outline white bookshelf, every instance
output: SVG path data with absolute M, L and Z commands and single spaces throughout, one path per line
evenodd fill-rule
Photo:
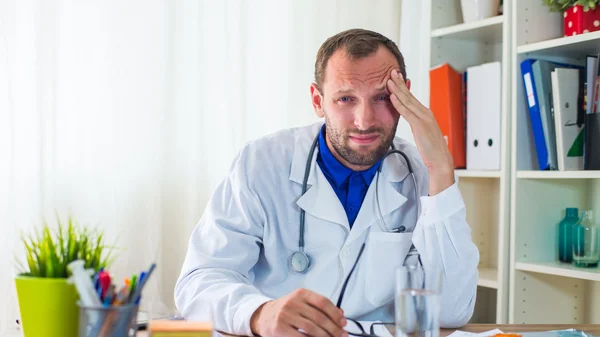
M 431 31 L 431 38 L 439 38 L 443 37 L 460 40 L 483 40 L 494 43 L 502 42 L 502 31 L 504 19 L 503 15 L 498 16 L 471 23 L 464 23 L 435 29 Z
M 500 171 L 494 171 L 474 170 L 458 169 L 456 170 L 455 171 L 455 176 L 461 178 L 459 177 L 481 178 L 500 178 L 502 172 Z
M 479 271 L 479 277 L 478 286 L 483 287 L 495 289 L 499 288 L 498 287 L 498 272 L 497 268 L 480 268 Z
M 600 31 L 584 34 L 566 37 L 560 37 L 535 43 L 527 44 L 517 47 L 518 54 L 532 53 L 537 52 L 542 53 L 548 56 L 566 56 L 577 57 L 588 54 L 597 54 L 600 50 L 600 45 L 597 43 L 600 38 Z
M 467 219 L 472 229 L 472 237 L 480 252 L 479 277 L 476 307 L 471 323 L 507 323 L 508 310 L 509 252 L 508 248 L 510 167 L 509 154 L 510 97 L 509 92 L 511 59 L 510 46 L 510 2 L 505 0 L 504 14 L 471 23 L 463 23 L 460 0 L 428 0 L 426 6 L 430 40 L 424 52 L 429 56 L 430 69 L 447 62 L 456 70 L 462 72 L 468 67 L 490 62 L 500 61 L 502 65 L 502 82 L 501 169 L 497 171 L 455 170 L 455 174 L 466 205 Z M 424 78 L 429 78 L 429 74 L 424 74 Z
M 600 53 L 600 31 L 576 36 L 563 37 L 562 13 L 550 13 L 541 0 L 513 0 L 511 12 L 511 56 L 512 62 L 510 110 L 511 116 L 511 129 L 510 258 L 509 306 L 508 323 L 542 324 L 547 323 L 558 324 L 563 323 L 600 324 L 600 268 L 584 269 L 557 262 L 557 224 L 562 218 L 566 207 L 594 210 L 597 222 L 600 209 L 600 171 L 539 171 L 519 63 L 528 58 L 543 59 L 566 62 L 583 62 L 586 55 Z
M 550 275 L 566 277 L 576 279 L 595 281 L 600 281 L 600 268 L 591 268 L 587 269 L 579 268 L 567 263 L 563 263 L 556 261 L 551 261 L 549 262 L 538 262 L 534 263 L 518 262 L 514 265 L 516 270 L 538 273 Z
M 595 179 L 600 178 L 600 171 L 544 171 L 522 170 L 516 172 L 517 178 L 528 179 Z

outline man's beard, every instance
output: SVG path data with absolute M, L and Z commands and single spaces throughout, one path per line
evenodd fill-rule
M 336 152 L 347 162 L 352 165 L 363 166 L 372 166 L 383 157 L 390 147 L 396 132 L 397 121 L 391 131 L 383 140 L 375 150 L 369 153 L 364 154 L 353 150 L 349 145 L 350 139 L 348 133 L 343 134 L 337 130 L 331 127 L 327 120 L 327 116 L 325 116 L 326 124 L 326 132 L 331 143 Z M 352 134 L 377 134 L 380 136 L 384 136 L 384 130 L 380 128 L 375 128 L 364 131 L 356 130 Z

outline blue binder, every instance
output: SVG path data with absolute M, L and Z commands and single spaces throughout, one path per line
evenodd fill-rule
M 527 103 L 529 107 L 529 114 L 531 117 L 531 124 L 540 170 L 554 170 L 558 169 L 558 163 L 556 157 L 556 135 L 554 131 L 554 114 L 552 111 L 552 91 L 550 77 L 551 72 L 556 68 L 564 68 L 583 69 L 583 67 L 575 64 L 571 64 L 532 59 L 525 59 L 521 64 L 521 71 L 527 97 Z M 544 101 L 540 100 L 538 93 L 544 95 Z M 544 117 L 548 125 L 546 129 L 544 127 Z M 537 77 L 535 73 L 534 65 L 537 65 Z M 536 77 L 543 83 L 537 83 L 535 79 Z M 545 100 L 545 106 L 541 106 Z M 545 138 L 550 136 L 550 140 Z M 547 147 L 552 145 L 552 149 Z
M 533 74 L 532 65 L 537 59 L 527 59 L 520 63 L 527 100 L 536 150 L 540 170 L 548 170 L 550 167 L 550 160 L 543 130 L 539 106 L 539 101 L 537 97 L 535 83 Z

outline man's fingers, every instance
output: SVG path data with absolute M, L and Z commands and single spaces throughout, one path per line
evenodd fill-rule
M 419 114 L 414 107 L 409 106 L 404 103 L 407 102 L 407 98 L 402 99 L 401 97 L 405 97 L 407 94 L 403 94 L 401 90 L 397 86 L 395 82 L 390 79 L 387 84 L 388 84 L 388 89 L 390 92 L 390 99 L 396 110 L 403 116 L 411 123 L 410 119 L 406 115 L 410 114 L 414 116 L 414 118 L 420 118 Z
M 285 327 L 281 329 L 280 333 L 282 336 L 297 337 L 307 337 L 307 336 L 299 331 L 298 332 L 298 328 L 295 327 L 290 325 L 291 326 L 285 326 Z
M 326 332 L 327 336 L 334 337 L 342 337 L 345 332 L 344 329 L 337 324 L 327 315 L 319 309 L 314 307 L 310 304 L 306 303 L 304 308 L 302 309 L 301 314 L 304 317 L 315 324 Z
M 427 108 L 420 103 L 412 94 L 406 85 L 404 79 L 400 73 L 396 71 L 397 72 L 392 72 L 391 80 L 393 84 L 393 88 L 396 90 L 391 91 L 396 94 L 397 98 L 400 100 L 403 105 L 414 113 L 419 117 L 427 113 Z
M 298 329 L 302 329 L 307 335 L 317 337 L 339 337 L 339 335 L 332 335 L 322 327 L 318 325 L 315 321 L 309 318 L 300 316 L 295 318 L 295 319 L 291 324 Z
M 342 311 L 333 304 L 330 300 L 325 297 L 313 292 L 308 291 L 305 298 L 308 303 L 312 306 L 318 309 L 327 315 L 336 325 L 340 327 L 344 327 L 346 323 L 346 319 Z
M 410 110 L 403 105 L 395 94 L 391 94 L 390 96 L 390 100 L 395 109 L 397 110 L 400 115 L 404 117 L 412 127 L 413 123 L 417 123 L 419 118 Z

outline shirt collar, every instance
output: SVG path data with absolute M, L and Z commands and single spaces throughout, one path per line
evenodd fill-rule
M 364 171 L 354 171 L 340 163 L 334 156 L 328 147 L 325 138 L 326 127 L 324 123 L 319 134 L 319 154 L 326 169 L 329 172 L 332 179 L 337 188 L 341 187 L 351 174 L 358 174 L 363 180 L 366 185 L 369 185 L 377 172 L 378 169 L 381 164 L 381 159 L 371 167 Z

